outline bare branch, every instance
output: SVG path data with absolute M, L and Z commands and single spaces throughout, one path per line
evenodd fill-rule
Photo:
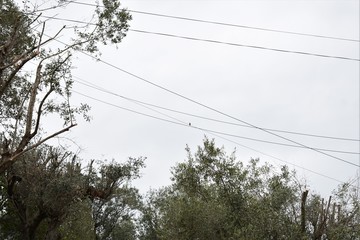
M 44 104 L 46 100 L 49 96 L 54 90 L 55 89 L 51 88 L 50 89 L 43 98 L 40 103 L 38 108 L 38 112 L 37 116 L 36 125 L 34 130 L 31 134 L 31 137 L 35 136 L 37 133 L 39 128 L 41 115 L 42 111 L 43 104 Z
M 32 59 L 40 53 L 40 47 L 55 39 L 65 28 L 65 26 L 64 26 L 52 37 L 43 42 L 41 42 L 44 35 L 45 27 L 45 23 L 44 21 L 42 30 L 40 33 L 40 39 L 38 44 L 33 46 L 27 51 L 21 55 L 17 57 L 12 61 L 8 64 L 3 66 L 0 66 L 0 70 L 3 70 L 18 63 L 15 69 L 10 76 L 7 81 L 11 81 L 11 80 L 19 70 L 23 67 L 25 63 Z M 38 50 L 34 52 L 35 48 L 36 49 Z M 22 61 L 19 63 L 17 62 Z
M 42 46 L 53 40 L 67 27 L 65 26 L 64 26 L 52 37 L 51 37 L 42 43 L 40 43 L 38 44 Z
M 36 76 L 35 81 L 33 85 L 30 93 L 30 97 L 27 116 L 26 121 L 25 135 L 29 135 L 30 136 L 32 121 L 33 114 L 36 98 L 37 94 L 37 90 L 40 84 L 41 80 L 41 71 L 42 67 L 41 63 L 40 63 L 37 68 Z
M 72 128 L 76 126 L 77 126 L 77 124 L 73 124 L 69 126 L 53 134 L 52 134 L 36 143 L 30 146 L 24 150 L 18 153 L 17 153 L 10 158 L 10 161 L 15 161 L 18 157 L 26 152 L 27 152 L 37 147 L 48 140 L 57 136 L 65 132 L 70 130 Z
M 25 99 L 23 99 L 18 111 L 18 116 L 17 114 L 16 119 L 15 126 L 13 134 L 13 139 L 17 139 L 17 135 L 18 127 L 21 117 L 22 113 L 22 109 L 24 106 L 26 101 L 29 94 L 29 92 L 27 92 L 24 98 Z M 14 140 L 11 146 L 11 151 L 15 146 L 15 142 Z
M 15 152 L 15 156 L 18 153 L 22 152 L 23 150 L 30 141 L 33 136 L 31 134 L 31 130 L 33 115 L 36 98 L 37 93 L 37 89 L 40 83 L 41 77 L 41 70 L 42 66 L 40 63 L 37 68 L 36 77 L 35 81 L 32 87 L 30 94 L 29 105 L 28 105 L 26 121 L 25 131 L 23 136 Z
M 39 19 L 42 14 L 42 13 L 39 14 L 27 25 L 30 26 Z
M 36 52 L 32 52 L 31 54 L 24 58 L 22 60 L 18 65 L 17 64 L 14 70 L 13 70 L 9 76 L 0 87 L 0 96 L 4 94 L 5 91 L 12 81 L 15 76 L 22 67 L 30 60 L 36 57 L 39 53 L 38 51 L 34 51 Z M 1 68 L 0 71 L 2 70 Z
M 40 49 L 40 48 L 42 40 L 43 34 L 44 34 L 45 26 L 46 23 L 44 21 L 43 25 L 42 30 L 40 34 L 40 37 L 38 46 L 37 50 L 39 53 Z

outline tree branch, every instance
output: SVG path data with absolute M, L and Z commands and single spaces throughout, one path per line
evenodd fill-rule
M 31 133 L 31 137 L 34 137 L 37 133 L 39 128 L 41 116 L 42 110 L 43 105 L 48 97 L 54 90 L 52 87 L 50 89 L 43 98 L 40 103 L 39 106 L 38 110 L 36 123 L 34 131 Z
M 21 155 L 37 147 L 48 140 L 69 130 L 74 127 L 78 125 L 76 124 L 71 124 L 71 125 L 53 134 L 52 134 L 36 143 L 30 146 L 24 150 L 18 153 L 17 153 L 10 158 L 10 161 L 13 161 Z
M 5 81 L 4 79 L 4 83 L 0 85 L 0 96 L 4 94 L 5 91 L 12 81 L 15 76 L 24 65 L 30 60 L 36 57 L 39 53 L 38 51 L 34 51 L 29 55 L 22 59 L 22 60 L 15 68 L 11 73 Z M 2 70 L 1 68 L 0 70 Z
M 15 152 L 15 155 L 20 152 L 22 152 L 25 147 L 30 141 L 32 137 L 31 134 L 31 129 L 33 114 L 36 98 L 38 86 L 39 86 L 41 78 L 41 70 L 42 66 L 40 62 L 37 68 L 36 77 L 30 93 L 30 97 L 29 102 L 27 113 L 25 130 L 24 134 Z

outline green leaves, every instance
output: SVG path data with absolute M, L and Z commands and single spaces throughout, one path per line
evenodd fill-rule
M 76 27 L 75 31 L 80 38 L 74 42 L 79 45 L 80 49 L 86 51 L 90 53 L 95 53 L 99 51 L 98 45 L 100 43 L 104 45 L 111 44 L 119 44 L 126 35 L 129 28 L 129 22 L 132 18 L 128 11 L 125 9 L 121 9 L 120 1 L 102 0 L 102 7 L 98 2 L 95 10 L 95 23 L 88 24 L 86 30 L 78 29 Z
M 291 175 L 284 167 L 280 173 L 275 173 L 272 167 L 267 164 L 260 166 L 258 159 L 252 159 L 247 166 L 237 160 L 234 153 L 227 155 L 223 148 L 216 147 L 214 140 L 205 138 L 203 144 L 195 154 L 191 154 L 190 149 L 186 149 L 188 157 L 187 161 L 177 164 L 173 169 L 172 186 L 166 191 L 160 192 L 156 195 L 149 196 L 156 205 L 152 205 L 152 212 L 156 225 L 153 224 L 149 231 L 160 239 L 275 239 L 284 236 L 291 236 L 290 239 L 298 239 L 300 235 L 296 221 L 296 217 L 288 213 L 296 206 L 295 191 L 290 181 Z M 150 215 L 145 215 L 148 219 Z

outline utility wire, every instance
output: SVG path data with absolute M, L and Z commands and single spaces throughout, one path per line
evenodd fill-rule
M 145 34 L 149 34 L 162 36 L 176 38 L 184 39 L 188 40 L 206 42 L 227 45 L 239 47 L 253 48 L 257 49 L 287 53 L 306 55 L 318 57 L 331 58 L 339 59 L 343 60 L 360 61 L 360 59 L 346 57 L 330 55 L 320 54 L 308 52 L 298 51 L 289 50 L 274 48 L 264 47 L 260 46 L 243 44 L 235 43 L 228 42 L 215 40 L 199 38 L 191 37 L 187 36 L 183 36 L 172 34 L 157 32 L 149 31 L 134 29 L 129 29 L 129 31 L 141 33 Z
M 149 106 L 168 111 L 197 118 L 211 121 L 225 124 L 243 127 L 252 128 L 252 127 L 247 125 L 231 122 L 221 120 L 202 116 L 190 113 L 185 112 L 164 107 L 146 102 L 131 98 L 124 96 L 108 90 L 99 86 L 82 79 L 78 77 L 74 76 L 79 80 L 74 80 L 77 82 L 88 87 L 95 89 L 102 92 L 122 98 L 135 103 L 139 103 L 143 105 Z M 299 135 L 311 137 L 331 139 L 335 140 L 352 141 L 358 142 L 360 140 L 358 139 L 345 138 L 329 136 L 319 135 L 289 131 L 275 129 L 265 128 L 264 129 L 275 132 L 279 132 L 297 135 Z M 360 153 L 356 152 L 336 151 L 333 152 L 338 152 L 354 154 L 360 154 Z M 293 145 L 290 146 L 294 146 L 298 147 L 299 146 Z
M 216 44 L 227 45 L 231 46 L 240 47 L 250 48 L 262 50 L 279 52 L 286 53 L 305 55 L 310 56 L 326 58 L 330 58 L 343 60 L 356 61 L 360 61 L 360 59 L 353 58 L 333 55 L 320 54 L 308 52 L 282 49 L 266 47 L 261 46 L 244 44 L 228 42 L 216 40 L 199 38 L 178 35 L 166 33 L 156 32 L 137 29 L 129 29 L 129 31 L 145 34 L 148 34 L 161 36 L 175 38 L 184 39 L 188 40 L 204 42 Z M 70 22 L 77 23 L 93 25 L 97 25 L 96 24 L 88 22 L 77 20 L 63 18 L 46 16 L 43 15 L 39 17 Z
M 207 130 L 195 126 L 189 125 L 185 122 L 182 121 L 175 118 L 172 118 L 176 120 L 177 121 L 174 121 L 158 117 L 140 112 L 111 103 L 104 101 L 99 99 L 79 92 L 74 90 L 72 90 L 72 92 L 85 97 L 102 103 L 120 109 L 134 113 L 140 115 L 158 120 L 186 127 L 190 127 L 204 132 L 207 132 Z M 332 180 L 341 183 L 345 183 L 345 182 L 318 172 L 295 164 L 284 160 L 280 158 L 273 156 L 258 150 L 239 143 L 237 142 L 210 132 L 213 135 L 217 137 L 233 143 L 244 148 L 257 152 L 261 154 L 288 164 L 312 173 Z
M 221 22 L 197 19 L 182 17 L 175 16 L 162 14 L 148 12 L 132 10 L 128 10 L 129 12 L 148 15 L 177 19 L 190 21 L 197 22 L 213 24 L 219 25 L 226 26 L 256 30 L 281 33 L 288 34 L 313 37 L 329 39 L 356 42 L 360 42 L 360 40 L 354 39 L 335 37 L 321 35 L 304 33 L 288 31 L 280 30 L 265 28 L 255 27 L 244 25 L 233 24 Z
M 146 79 L 139 76 L 123 69 L 115 65 L 101 59 L 93 56 L 83 51 L 80 52 L 87 56 L 88 56 L 104 64 L 120 71 L 149 84 L 186 100 L 200 106 L 232 119 L 238 121 L 247 125 L 253 128 L 260 130 L 269 134 L 290 142 L 303 147 L 309 149 L 337 160 L 358 167 L 360 167 L 360 165 L 351 162 L 343 159 L 321 151 L 310 147 L 308 146 L 275 133 L 247 122 L 236 117 L 230 115 L 214 108 L 201 103 L 197 101 L 176 92 Z
M 79 92 L 74 90 L 72 90 L 72 92 L 77 94 L 94 100 L 117 108 L 120 109 L 134 113 L 140 115 L 155 119 L 166 122 L 178 125 L 187 126 L 187 124 L 183 123 L 178 123 L 180 122 L 165 119 L 151 115 L 137 111 L 127 108 L 111 103 L 93 97 Z
M 149 83 L 150 84 L 154 86 L 156 86 L 162 89 L 179 96 L 192 102 L 197 103 L 197 104 L 205 107 L 226 116 L 228 115 L 220 112 L 221 111 L 216 110 L 195 101 L 186 97 L 176 93 L 170 90 L 160 86 L 147 80 L 137 76 L 136 75 L 119 68 L 113 65 L 103 61 L 88 54 L 83 52 L 85 54 L 102 62 L 107 65 L 114 67 L 119 70 L 139 79 Z M 340 159 L 337 158 L 333 156 L 320 152 L 318 152 L 324 154 L 339 160 L 347 162 L 347 161 Z M 263 131 L 265 131 L 267 130 L 254 126 L 256 128 Z M 309 170 L 310 172 L 314 172 L 315 171 Z M 247 123 L 245 124 L 248 124 L 250 126 L 252 125 Z M 228 116 L 229 117 L 233 118 L 234 117 Z M 241 122 L 244 122 L 240 120 L 238 120 Z M 282 138 L 284 137 L 280 136 L 278 136 Z M 289 164 L 294 165 L 294 164 L 289 163 Z M 329 178 L 331 177 L 325 176 Z M 359 61 L 358 59 L 357 61 Z M 235 117 L 234 119 L 236 119 Z M 310 147 L 309 149 L 311 149 Z M 314 150 L 313 148 L 312 150 Z M 352 165 L 354 165 L 353 163 Z M 337 179 L 336 181 L 338 181 Z
M 354 166 L 360 167 L 360 165 L 351 162 L 343 159 L 310 147 L 308 146 L 280 135 L 267 130 L 233 116 L 230 115 L 214 108 L 206 105 L 190 98 L 176 92 L 160 85 L 139 76 L 123 69 L 117 66 L 92 55 L 84 51 L 77 50 L 87 56 L 96 60 L 102 63 L 120 71 L 149 84 L 170 93 L 202 107 L 206 108 L 219 114 L 240 122 L 262 131 L 282 139 L 303 147 L 312 150 L 321 154 Z M 68 45 L 56 39 L 56 41 L 60 42 L 66 46 Z
M 206 20 L 183 17 L 171 15 L 162 14 L 151 12 L 134 10 L 128 9 L 129 12 L 134 13 L 146 15 L 166 18 L 182 20 L 203 23 L 212 24 L 231 27 L 242 28 L 256 30 L 271 32 L 281 33 L 286 34 L 296 35 L 312 37 L 328 39 L 339 40 L 355 42 L 360 42 L 360 40 L 354 39 L 345 38 L 328 36 L 315 34 L 303 33 L 298 32 L 288 31 L 273 29 L 266 28 L 256 27 L 245 25 L 234 24 L 222 22 Z M 75 1 L 72 1 L 72 3 L 81 5 L 92 6 L 97 6 L 96 4 L 92 4 Z
M 165 116 L 174 120 L 175 120 L 179 121 L 179 120 L 171 116 L 158 111 L 152 108 L 148 107 L 149 106 L 164 109 L 164 108 L 137 100 L 123 96 L 119 94 L 106 90 L 102 88 L 93 86 L 79 81 L 75 81 L 81 84 L 95 89 L 102 92 L 116 96 L 134 103 L 150 110 Z M 270 141 L 247 137 L 234 134 L 226 133 L 218 131 L 202 128 L 199 127 L 198 129 L 215 134 L 221 134 L 221 135 L 244 139 L 254 141 L 271 144 L 297 148 L 304 148 L 304 147 L 297 145 L 295 145 Z M 360 153 L 358 152 L 345 151 L 328 149 L 318 148 L 313 148 L 322 151 L 339 153 L 350 154 L 360 155 Z M 181 121 L 183 124 L 187 124 L 190 122 Z M 190 114 L 185 114 L 188 115 Z

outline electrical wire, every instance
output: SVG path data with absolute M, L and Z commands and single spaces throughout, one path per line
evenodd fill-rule
M 337 59 L 355 61 L 360 61 L 360 59 L 346 57 L 340 56 L 330 55 L 320 54 L 308 52 L 289 50 L 274 48 L 264 47 L 260 46 L 243 44 L 235 43 L 228 42 L 215 40 L 199 38 L 191 37 L 187 36 L 183 36 L 172 34 L 157 32 L 149 31 L 134 29 L 129 29 L 129 31 L 146 34 L 149 34 L 162 36 L 174 38 L 184 39 L 188 40 L 206 42 L 210 43 L 227 45 L 239 47 L 251 48 L 278 52 L 305 55 L 317 57 L 329 58 L 333 58 Z
M 116 96 L 129 101 L 146 108 L 161 114 L 167 117 L 177 120 L 169 115 L 163 113 L 155 110 L 147 106 L 149 106 L 164 109 L 164 108 L 137 100 L 130 98 L 124 96 L 110 91 L 99 87 L 92 86 L 88 84 L 84 83 L 79 82 L 81 81 L 75 81 L 81 84 L 103 92 L 109 94 Z M 264 140 L 253 138 L 238 135 L 234 134 L 226 133 L 198 127 L 199 130 L 201 130 L 226 136 L 228 136 L 254 141 L 271 144 L 297 148 L 304 148 L 304 147 L 297 145 L 288 144 L 271 141 Z M 345 151 L 328 149 L 320 148 L 314 148 L 314 149 L 327 152 L 331 152 L 347 154 L 351 154 L 360 155 L 360 153 L 358 152 Z M 189 122 L 190 121 L 186 122 L 182 121 L 183 124 L 188 124 Z M 166 109 L 169 110 L 171 109 Z M 190 114 L 185 114 L 188 115 Z
M 155 111 L 154 109 L 147 107 L 149 106 L 164 110 L 183 114 L 184 115 L 201 118 L 204 119 L 219 122 L 219 120 L 204 117 L 179 111 L 171 109 L 148 103 L 124 96 L 110 91 L 100 87 L 94 84 L 91 84 L 83 83 L 84 80 L 79 81 L 77 80 L 73 80 L 76 81 L 76 82 L 99 91 L 116 96 L 142 106 L 153 111 Z M 278 145 L 290 147 L 301 148 L 305 148 L 300 146 L 296 145 L 281 143 L 272 141 L 268 141 L 254 138 L 246 137 L 238 135 L 221 132 L 203 128 L 203 130 L 210 132 L 234 137 L 260 142 Z M 328 152 L 332 152 L 348 154 L 354 154 L 359 155 L 360 153 L 358 152 L 345 151 L 328 149 L 320 148 L 313 148 L 322 151 Z M 250 126 L 244 125 L 236 124 L 235 125 L 244 127 L 248 127 Z M 227 123 L 229 122 L 222 121 L 220 121 L 220 122 L 229 124 Z M 168 115 L 165 116 L 172 118 Z M 155 112 L 159 113 L 161 112 L 157 111 Z
M 315 34 L 303 33 L 298 32 L 288 31 L 273 29 L 257 27 L 250 26 L 246 25 L 242 25 L 229 23 L 214 21 L 198 19 L 177 16 L 171 15 L 161 14 L 152 12 L 142 11 L 127 9 L 128 12 L 134 13 L 152 16 L 167 18 L 182 20 L 203 23 L 231 27 L 248 29 L 279 33 L 295 35 L 312 37 L 328 39 L 355 42 L 360 42 L 360 40 L 356 39 L 353 39 L 337 37 L 328 36 Z M 98 6 L 95 4 L 85 3 L 77 1 L 72 1 L 72 3 L 81 5 L 92 6 Z
M 83 51 L 80 52 L 85 55 L 90 57 L 104 64 L 140 80 L 160 89 L 161 89 L 174 95 L 184 99 L 195 104 L 203 107 L 214 112 L 245 124 L 251 127 L 267 133 L 287 141 L 303 147 L 314 151 L 332 158 L 357 167 L 360 167 L 360 165 L 350 162 L 346 160 L 321 151 L 315 149 L 286 137 L 280 135 L 272 132 L 261 127 L 259 127 L 238 118 L 230 115 L 214 108 L 206 105 L 190 98 L 162 86 L 146 79 L 130 72 L 123 69 L 113 64 L 103 60 L 97 57 L 95 57 Z
M 331 57 L 343 59 L 350 60 L 360 61 L 359 59 L 353 59 L 341 57 L 333 56 L 325 56 L 314 54 L 308 54 L 310 55 L 326 57 Z M 264 30 L 279 32 L 294 34 L 298 34 L 298 33 L 294 33 L 290 32 L 282 31 L 267 29 L 255 28 L 253 29 Z M 345 39 L 337 38 L 322 36 L 318 36 L 314 35 L 314 37 L 322 37 L 336 39 L 341 40 L 354 41 L 358 41 L 360 40 Z M 343 182 L 327 176 L 320 174 L 308 169 L 302 168 L 306 170 L 317 174 L 328 178 L 339 182 Z M 133 30 L 135 31 L 145 33 L 161 35 L 164 35 L 164 33 L 146 32 L 147 31 L 137 30 Z M 268 130 L 266 129 L 257 127 L 245 122 L 248 125 L 260 130 Z M 189 38 L 189 37 L 178 36 L 174 35 L 170 37 L 177 37 L 189 39 Z M 254 47 L 262 49 L 264 49 L 265 48 L 254 46 L 247 46 L 250 47 Z M 191 40 L 196 40 L 205 41 L 203 39 L 190 39 Z M 181 17 L 169 16 L 165 16 L 168 17 L 180 18 Z M 203 20 L 190 19 L 188 20 L 201 21 Z M 216 41 L 210 40 L 205 40 L 211 42 L 215 42 Z M 307 35 L 312 36 L 309 34 L 299 34 L 300 35 Z M 234 44 L 228 43 L 222 43 L 225 44 L 233 45 Z M 148 14 L 154 15 L 156 14 L 150 13 L 145 13 Z M 285 50 L 281 50 L 277 49 L 276 51 L 283 51 Z M 315 150 L 314 149 L 307 147 L 306 148 L 313 150 Z M 295 166 L 297 166 L 291 163 L 287 163 Z M 114 104 L 107 103 L 106 104 L 112 105 Z M 275 50 L 273 49 L 266 49 L 269 50 Z M 243 122 L 242 120 L 238 120 L 238 121 Z M 207 21 L 209 24 L 210 22 L 211 21 Z M 90 97 L 90 98 L 95 99 L 95 98 Z M 298 53 L 301 54 L 305 54 L 303 53 Z M 217 24 L 221 24 L 223 23 L 219 23 Z M 169 35 L 167 34 L 167 36 L 171 36 Z M 296 53 L 298 52 L 294 52 L 292 53 Z M 81 94 L 84 96 L 86 95 Z M 284 137 L 279 136 L 282 138 Z M 139 10 L 138 13 L 140 13 Z M 204 22 L 206 22 L 206 21 L 202 21 Z M 185 99 L 187 99 L 186 96 Z M 102 101 L 102 102 L 106 103 L 103 101 Z M 309 53 L 304 53 L 307 54 Z M 211 109 L 213 108 L 208 108 Z
M 84 83 L 74 80 L 77 82 L 81 84 L 103 92 L 109 94 L 116 96 L 129 101 L 153 111 L 175 120 L 178 120 L 169 115 L 163 113 L 153 109 L 154 108 L 147 107 L 150 106 L 163 109 L 165 109 L 164 108 L 151 104 L 140 101 L 120 95 L 110 91 Z M 238 138 L 270 144 L 296 148 L 304 148 L 304 147 L 296 145 L 282 143 L 271 141 L 264 140 L 253 138 L 227 133 L 222 132 L 208 129 L 204 128 L 196 127 L 200 130 L 223 135 Z M 338 153 L 349 154 L 360 155 L 360 152 L 345 151 L 329 149 L 319 148 L 314 148 L 314 149 L 327 152 L 333 152 Z M 186 121 L 182 121 L 183 124 L 187 124 L 191 121 L 184 122 Z
M 190 98 L 176 92 L 160 85 L 139 76 L 123 69 L 117 66 L 92 55 L 84 51 L 77 50 L 87 56 L 96 60 L 102 63 L 120 71 L 149 84 L 163 90 L 188 101 L 224 116 L 245 124 L 259 130 L 287 141 L 303 147 L 312 150 L 321 154 L 343 162 L 353 166 L 360 167 L 360 165 L 351 162 L 346 160 L 327 153 L 310 147 L 306 145 L 293 140 L 262 128 L 243 120 L 209 106 L 206 105 Z M 66 46 L 68 45 L 56 39 L 56 41 L 60 42 Z
M 332 55 L 320 54 L 308 52 L 300 51 L 290 50 L 275 48 L 265 47 L 261 46 L 244 44 L 228 42 L 216 40 L 208 39 L 177 35 L 173 34 L 157 32 L 143 30 L 137 29 L 131 29 L 131 27 L 128 31 L 145 34 L 148 34 L 161 36 L 175 38 L 183 39 L 187 40 L 204 42 L 216 44 L 227 45 L 237 47 L 251 48 L 255 49 L 285 53 L 297 54 L 311 56 L 315 57 L 330 58 L 342 60 L 356 61 L 360 61 L 360 59 L 340 56 Z M 96 25 L 96 24 L 78 20 L 63 18 L 46 16 L 42 15 L 40 17 L 56 20 L 66 21 L 76 23 L 87 24 L 92 25 Z
M 329 155 L 325 153 L 319 152 L 320 153 L 324 154 L 339 160 L 341 161 L 345 161 L 344 160 L 337 158 L 333 156 Z M 254 126 L 256 128 L 263 131 L 267 132 L 267 130 L 266 129 L 262 129 L 258 127 Z M 359 59 L 349 59 L 345 58 L 348 60 L 351 60 L 360 61 Z M 286 139 L 287 138 L 281 137 L 283 136 L 278 136 L 278 137 Z M 244 122 L 244 123 L 249 124 L 247 125 L 252 126 L 251 124 Z M 239 119 L 240 122 L 243 122 L 243 121 Z M 159 34 L 157 33 L 151 33 L 154 34 Z M 294 141 L 290 140 L 288 140 L 292 142 Z M 272 135 L 276 135 L 278 134 L 274 134 Z M 179 37 L 181 37 L 180 35 Z M 201 103 L 200 105 L 202 105 Z M 210 107 L 209 109 L 211 109 Z M 216 110 L 215 108 L 214 110 Z M 299 145 L 301 145 L 300 143 Z M 310 147 L 309 149 L 311 149 Z M 314 150 L 313 148 L 312 150 Z M 186 97 L 185 98 L 186 100 Z M 359 166 L 360 168 L 360 165 Z
M 75 76 L 72 76 L 79 80 L 73 80 L 76 82 L 86 86 L 108 94 L 136 103 L 168 111 L 197 118 L 225 124 L 243 127 L 252 128 L 252 127 L 247 125 L 230 122 L 212 118 L 202 116 L 190 113 L 185 112 L 164 107 L 135 99 L 124 96 L 106 89 L 94 84 Z M 291 131 L 287 131 L 274 129 L 264 128 L 264 129 L 275 132 L 279 132 L 305 136 L 312 137 L 323 138 L 336 140 L 351 141 L 360 141 L 360 140 L 356 139 L 344 138 L 330 136 L 316 135 L 312 134 L 295 132 Z M 330 150 L 328 151 L 355 154 L 360 154 L 359 152 L 354 152 L 338 151 Z M 300 147 L 295 145 L 294 145 L 289 146 Z M 318 150 L 322 150 L 319 147 Z
M 127 108 L 111 103 L 102 100 L 85 94 L 79 92 L 74 90 L 71 91 L 82 96 L 93 100 L 113 107 L 134 113 L 143 116 L 151 118 L 165 122 L 195 129 L 205 132 L 208 132 L 206 129 L 199 128 L 192 125 L 188 125 L 186 122 L 172 118 L 176 120 L 177 121 L 174 121 L 162 118 L 147 114 Z M 296 167 L 312 173 L 337 182 L 344 184 L 345 182 L 321 173 L 315 171 L 295 164 L 284 160 L 280 158 L 271 155 L 258 150 L 239 143 L 230 139 L 223 137 L 213 133 L 209 132 L 213 135 L 217 137 L 233 143 L 244 148 L 257 152 L 261 154 L 285 163 Z

